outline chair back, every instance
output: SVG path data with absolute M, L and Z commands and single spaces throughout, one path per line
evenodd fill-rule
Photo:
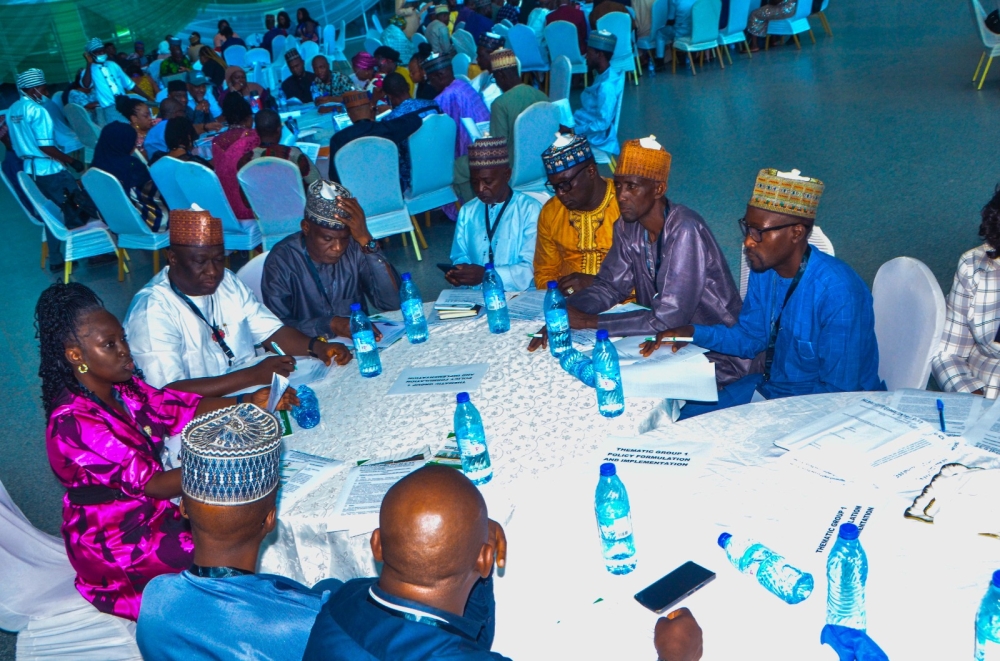
M 265 249 L 270 248 L 274 243 L 299 230 L 300 223 L 304 216 L 305 198 L 301 175 L 297 165 L 288 160 L 272 157 L 260 157 L 252 160 L 236 173 L 240 185 L 254 213 L 263 236 Z
M 506 38 L 511 26 L 504 25 L 503 23 L 498 23 L 493 26 L 492 31 L 493 33 L 498 35 L 506 40 Z
M 691 44 L 700 44 L 717 40 L 719 33 L 719 21 L 721 14 L 721 0 L 697 0 L 692 7 L 692 27 Z M 808 0 L 803 0 L 800 4 L 805 5 L 809 4 Z
M 509 29 L 506 37 L 510 47 L 514 52 L 521 64 L 522 71 L 526 72 L 541 71 L 547 71 L 549 67 L 542 53 L 537 39 L 534 32 L 528 26 L 518 24 Z
M 326 52 L 330 54 L 330 49 L 336 46 L 336 30 L 334 24 L 328 24 L 323 27 L 321 34 L 321 40 L 324 47 L 326 47 Z
M 313 41 L 304 41 L 298 45 L 298 50 L 304 62 L 311 65 L 313 58 L 320 53 L 320 45 Z
M 555 21 L 544 27 L 544 37 L 551 61 L 561 56 L 566 56 L 574 66 L 586 66 L 585 60 L 579 49 L 578 35 L 576 26 L 567 21 Z M 531 34 L 534 39 L 534 33 L 526 27 Z
M 112 175 L 97 168 L 90 168 L 81 179 L 84 188 L 93 200 L 105 223 L 111 231 L 120 237 L 124 235 L 152 236 L 153 232 L 142 219 L 118 180 Z
M 971 0 L 973 11 L 973 17 L 976 23 L 983 45 L 987 48 L 993 48 L 1000 43 L 1000 36 L 990 31 L 985 25 L 985 20 L 987 15 L 979 0 Z
M 428 41 L 424 35 L 418 32 L 413 34 L 411 38 L 411 43 L 413 44 L 415 52 L 421 43 L 428 43 Z
M 253 65 L 259 62 L 264 65 L 269 65 L 272 61 L 271 54 L 266 49 L 260 48 L 252 48 L 246 52 L 244 60 L 245 66 Z
M 513 27 L 513 23 L 508 19 L 505 18 L 500 21 L 500 23 L 508 28 Z
M 381 35 L 383 28 L 379 18 L 377 12 L 372 12 L 371 19 L 373 30 L 377 35 Z
M 0 177 L 10 192 L 12 197 L 17 200 L 18 204 L 22 209 L 28 218 L 33 224 L 44 227 L 44 223 L 40 219 L 29 199 L 27 207 L 22 200 L 22 197 L 14 187 L 14 182 L 10 181 L 6 175 L 0 169 Z
M 282 58 L 285 51 L 286 41 L 288 37 L 279 34 L 274 37 L 271 43 L 272 61 L 278 61 Z
M 598 19 L 597 24 L 597 30 L 605 30 L 615 35 L 617 39 L 611 62 L 612 66 L 619 70 L 623 69 L 632 71 L 634 67 L 632 40 L 632 19 L 629 14 L 617 11 L 608 13 Z
M 245 61 L 247 50 L 244 46 L 235 45 L 227 48 L 223 53 L 223 57 L 228 65 L 233 66 L 245 66 Z
M 831 256 L 835 256 L 835 251 L 832 243 L 819 226 L 814 225 L 813 229 L 808 239 L 809 244 L 822 252 Z M 743 251 L 741 247 L 740 256 L 740 276 L 739 283 L 741 299 L 745 299 L 748 285 L 749 274 L 750 270 Z
M 336 47 L 338 52 L 343 55 L 346 47 L 346 20 L 341 20 L 337 25 Z
M 69 236 L 69 232 L 64 223 L 62 212 L 56 204 L 44 196 L 29 175 L 22 171 L 17 176 L 22 189 L 33 206 L 38 215 L 55 238 L 64 242 Z
M 411 165 L 411 183 L 409 195 L 414 197 L 452 185 L 453 181 L 454 151 L 457 127 L 453 119 L 444 113 L 426 116 L 421 127 L 409 137 L 408 142 Z
M 91 150 L 95 148 L 100 134 L 100 129 L 92 120 L 87 110 L 78 104 L 70 103 L 65 106 L 63 110 L 67 120 L 80 141 L 87 148 Z
M 669 9 L 668 0 L 656 0 L 653 5 L 651 11 L 651 36 L 655 36 L 656 32 L 661 28 L 665 27 L 668 19 Z M 746 17 L 743 19 L 745 24 Z M 730 0 L 731 4 L 734 1 Z M 744 0 L 748 2 L 749 0 Z
M 944 327 L 946 307 L 945 298 L 936 278 L 927 266 L 919 260 L 908 257 L 898 257 L 883 264 L 876 274 L 872 289 L 876 335 L 879 352 L 879 374 L 890 391 L 905 388 L 925 389 L 931 369 L 931 360 L 938 348 Z
M 184 191 L 179 182 L 179 167 L 184 163 L 177 159 L 167 156 L 159 158 L 149 169 L 151 176 L 162 198 L 167 205 L 169 209 L 186 209 L 190 207 L 190 203 Z
M 558 132 L 560 123 L 560 110 L 550 102 L 537 102 L 526 109 L 515 119 L 513 133 L 514 149 L 510 187 L 515 188 L 545 179 L 546 175 L 541 157 L 542 152 L 551 145 L 554 135 Z
M 549 97 L 550 101 L 556 101 L 569 98 L 572 79 L 572 66 L 569 59 L 565 55 L 561 55 L 553 59 L 551 66 L 549 86 Z
M 744 32 L 748 23 L 749 14 L 751 10 L 751 0 L 730 0 L 728 23 L 722 34 L 728 36 Z
M 237 219 L 231 207 L 223 189 L 214 171 L 199 163 L 181 161 L 177 167 L 178 181 L 184 181 L 184 190 L 189 203 L 198 205 L 222 221 L 223 231 L 227 233 L 246 234 L 246 229 Z
M 469 67 L 471 62 L 469 56 L 464 53 L 458 53 L 453 57 L 452 62 L 453 71 L 455 76 L 467 76 Z
M 399 183 L 398 160 L 398 149 L 391 140 L 377 137 L 364 137 L 350 142 L 337 152 L 335 158 L 335 167 L 343 185 L 351 191 L 369 219 L 379 215 L 403 212 L 408 216 Z M 385 231 L 369 220 L 369 229 L 373 236 L 379 237 L 398 232 Z M 366 167 L 358 167 L 358 163 L 364 163 Z
M 262 279 L 264 265 L 270 250 L 265 251 L 249 260 L 246 264 L 237 271 L 236 275 L 241 281 L 245 285 L 252 291 L 259 302 L 263 304 Z
M 470 61 L 476 57 L 477 51 L 475 40 L 471 33 L 463 29 L 456 29 L 452 35 L 452 40 L 457 51 L 466 55 L 470 58 Z
M 364 43 L 364 50 L 370 54 L 371 54 L 382 45 L 381 41 L 374 36 L 369 32 L 369 36 L 365 38 Z
M 252 62 L 252 70 L 246 75 L 249 81 L 260 85 L 266 88 L 270 88 L 271 83 L 269 79 L 269 72 L 268 65 L 260 61 Z

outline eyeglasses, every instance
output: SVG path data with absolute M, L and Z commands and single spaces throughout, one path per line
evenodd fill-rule
M 556 184 L 546 181 L 545 186 L 548 191 L 553 194 L 558 193 L 566 194 L 572 190 L 574 180 L 583 172 L 589 170 L 589 164 L 588 166 L 580 169 L 572 176 L 568 180 L 560 182 Z
M 748 236 L 756 243 L 760 243 L 763 239 L 763 233 L 804 224 L 799 222 L 764 228 L 757 228 L 749 226 L 746 222 L 745 216 L 737 221 L 744 238 Z

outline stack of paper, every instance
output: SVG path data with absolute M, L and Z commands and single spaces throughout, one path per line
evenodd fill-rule
M 279 514 L 284 515 L 306 495 L 339 471 L 344 466 L 342 461 L 317 456 L 294 450 L 285 452 L 280 458 L 280 488 L 278 498 L 278 504 Z
M 544 323 L 544 313 L 543 308 L 546 292 L 546 290 L 529 290 L 515 295 L 512 299 L 508 301 L 508 311 L 510 319 L 533 321 L 537 320 Z
M 369 533 L 378 527 L 381 504 L 386 493 L 396 482 L 425 464 L 423 460 L 385 464 L 367 464 L 351 468 L 334 510 L 327 522 L 327 532 L 347 530 L 351 536 Z
M 434 305 L 435 310 L 439 318 L 443 320 L 472 317 L 477 316 L 482 308 L 483 298 L 482 292 L 478 290 L 462 289 L 444 289 L 440 294 Z

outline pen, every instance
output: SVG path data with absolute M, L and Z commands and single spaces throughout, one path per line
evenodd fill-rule
M 944 413 L 944 404 L 941 399 L 937 399 L 936 401 L 939 417 L 941 432 L 946 432 L 946 427 Z
M 276 342 L 272 341 L 271 346 L 277 355 L 282 356 L 288 355 L 278 346 Z M 293 371 L 298 369 L 293 365 Z
M 529 338 L 543 338 L 543 335 L 539 333 L 530 333 L 526 335 Z
M 661 342 L 685 342 L 689 343 L 693 342 L 694 338 L 693 337 L 673 336 L 661 338 Z M 651 337 L 646 339 L 646 341 L 655 341 L 656 338 Z

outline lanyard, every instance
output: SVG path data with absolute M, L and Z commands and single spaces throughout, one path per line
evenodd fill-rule
M 394 617 L 421 624 L 432 626 L 469 640 L 474 640 L 468 635 L 449 623 L 428 614 L 422 613 L 414 609 L 406 608 L 402 609 L 378 597 L 370 588 L 369 593 L 368 602 Z
M 807 246 L 806 250 L 800 262 L 800 266 L 789 287 L 784 298 L 781 309 L 778 314 L 776 319 L 771 323 L 771 330 L 765 357 L 764 382 L 768 382 L 770 378 L 771 366 L 772 366 L 776 342 L 781 323 L 781 319 L 784 309 L 792 295 L 796 289 L 806 269 L 811 252 L 811 246 Z
M 327 302 L 331 310 L 333 309 L 333 304 L 321 279 L 317 268 L 307 251 L 305 257 L 305 262 L 316 285 L 323 297 Z
M 212 336 L 227 357 L 229 367 L 232 367 L 235 359 L 235 355 L 224 339 L 224 333 L 219 327 L 208 320 L 200 309 L 189 297 L 179 290 L 173 281 L 168 278 L 172 291 L 187 304 L 194 314 L 206 324 L 212 332 Z
M 487 262 L 492 263 L 494 259 L 493 247 L 492 243 L 495 232 L 504 213 L 513 196 L 513 190 L 510 190 L 508 197 L 504 202 L 492 226 L 489 221 L 489 209 L 490 205 L 484 205 L 484 216 L 488 241 L 489 258 Z
M 254 572 L 248 571 L 233 567 L 226 566 L 216 567 L 204 567 L 196 564 L 192 564 L 188 571 L 195 576 L 206 578 L 226 578 L 247 575 L 253 575 Z

